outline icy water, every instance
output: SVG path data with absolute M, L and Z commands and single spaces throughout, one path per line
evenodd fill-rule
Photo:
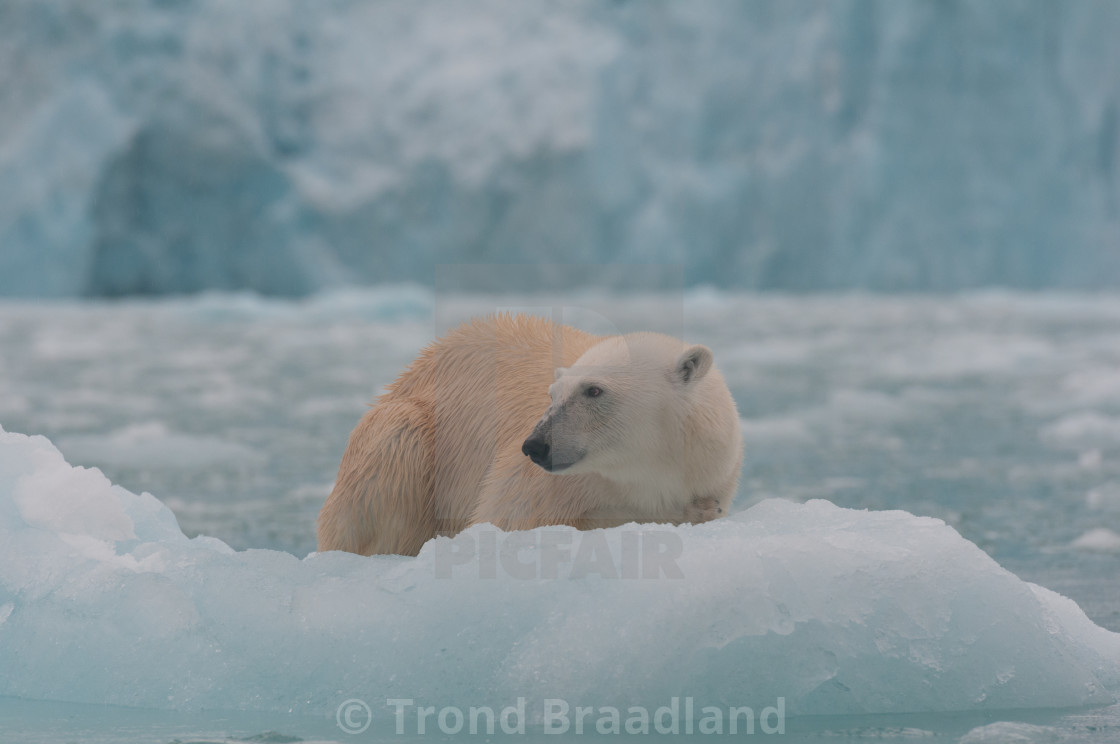
M 16 700 L 0 697 L 0 719 L 5 740 L 25 744 L 59 744 L 67 741 L 88 744 L 149 744 L 154 741 L 175 744 L 277 744 L 330 742 L 336 744 L 358 744 L 375 741 L 459 740 L 498 741 L 556 741 L 565 738 L 527 726 L 524 735 L 429 736 L 397 735 L 391 725 L 373 726 L 357 735 L 340 734 L 336 720 L 287 715 L 238 713 L 186 713 Z M 784 733 L 767 735 L 758 730 L 744 739 L 803 744 L 852 741 L 984 744 L 1103 743 L 1120 741 L 1120 706 L 1098 711 L 1016 711 L 1004 716 L 977 713 L 815 717 L 787 719 Z M 692 738 L 704 741 L 739 741 L 745 738 L 713 735 Z M 591 735 L 578 737 L 588 741 L 617 741 L 622 737 Z M 657 734 L 654 740 L 679 741 L 690 737 Z
M 747 450 L 736 511 L 766 498 L 827 499 L 845 507 L 904 510 L 943 519 L 1017 575 L 1072 597 L 1098 625 L 1120 631 L 1120 297 L 988 293 L 952 297 L 762 296 L 693 291 L 684 295 L 611 298 L 473 297 L 436 298 L 422 289 L 401 287 L 288 302 L 238 296 L 107 304 L 0 304 L 0 422 L 7 431 L 45 434 L 76 464 L 96 466 L 130 491 L 150 491 L 173 508 L 185 533 L 214 535 L 236 548 L 273 548 L 303 556 L 314 549 L 314 518 L 331 485 L 348 433 L 381 386 L 391 381 L 423 345 L 457 319 L 496 309 L 562 310 L 563 319 L 599 332 L 653 327 L 710 345 L 740 408 Z M 336 722 L 242 714 L 169 714 L 0 699 L 0 734 L 10 741 L 185 741 L 317 739 L 355 741 L 394 737 L 375 728 L 358 737 L 339 736 Z M 858 739 L 974 741 L 1120 741 L 1120 710 L 790 719 L 784 740 Z

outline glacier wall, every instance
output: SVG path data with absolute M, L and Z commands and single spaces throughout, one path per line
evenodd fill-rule
M 297 295 L 331 285 L 430 280 L 440 263 L 663 262 L 683 264 L 686 282 L 744 288 L 942 290 L 979 286 L 1092 288 L 1120 286 L 1120 6 L 1110 0 L 1058 4 L 1039 0 L 928 3 L 911 0 L 628 2 L 483 1 L 472 3 L 331 0 L 231 3 L 215 0 L 0 1 L 0 296 L 97 296 L 247 288 L 270 294 Z

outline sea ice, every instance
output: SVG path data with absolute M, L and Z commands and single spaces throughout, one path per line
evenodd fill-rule
M 106 434 L 78 435 L 65 438 L 62 445 L 73 458 L 140 467 L 153 463 L 169 467 L 198 468 L 221 462 L 259 462 L 265 460 L 264 456 L 244 445 L 214 437 L 193 436 L 174 432 L 162 422 L 154 421 L 127 426 Z
M 1063 732 L 1055 728 L 1011 721 L 1002 721 L 978 727 L 968 732 L 959 740 L 959 744 L 1046 744 L 1063 741 Z
M 332 714 L 344 700 L 359 697 L 380 711 L 389 699 L 412 698 L 419 704 L 504 706 L 526 698 L 528 719 L 538 721 L 546 697 L 593 706 L 665 705 L 674 695 L 711 706 L 771 705 L 781 697 L 789 714 L 968 710 L 1109 704 L 1120 689 L 1120 636 L 1094 625 L 1073 602 L 1011 574 L 941 521 L 897 511 L 872 512 L 843 509 L 823 501 L 798 504 L 771 499 L 724 520 L 697 526 L 632 525 L 584 534 L 563 527 L 508 534 L 478 525 L 457 538 L 432 540 L 416 558 L 315 553 L 302 560 L 278 550 L 235 551 L 212 537 L 187 538 L 162 502 L 112 485 L 98 470 L 70 467 L 48 439 L 0 432 L 0 696 L 180 709 L 292 710 Z
M 1083 550 L 1106 552 L 1120 552 L 1120 534 L 1106 528 L 1096 528 L 1086 532 L 1072 542 L 1071 547 Z

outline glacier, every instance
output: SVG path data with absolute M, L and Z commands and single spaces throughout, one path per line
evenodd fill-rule
M 115 486 L 98 470 L 70 466 L 47 438 L 0 432 L 0 697 L 184 710 L 290 711 L 332 716 L 341 703 L 357 698 L 385 713 L 392 698 L 444 705 L 512 704 L 523 696 L 530 723 L 539 723 L 541 701 L 556 698 L 597 706 L 662 705 L 676 695 L 714 706 L 771 705 L 780 697 L 789 715 L 885 713 L 1102 705 L 1116 702 L 1120 688 L 1120 636 L 1093 624 L 1071 600 L 1017 578 L 940 520 L 901 512 L 848 510 L 820 500 L 801 504 L 772 499 L 725 519 L 699 526 L 632 525 L 586 533 L 557 527 L 507 535 L 482 524 L 457 537 L 432 540 L 416 558 L 314 553 L 302 559 L 274 550 L 235 551 L 214 537 L 186 538 L 171 511 L 154 497 Z M 627 543 L 651 537 L 676 545 L 677 576 L 626 571 Z M 595 560 L 577 566 L 582 548 L 548 568 L 547 546 L 589 540 Z M 503 541 L 517 541 L 509 556 Z
M 435 0 L 225 2 L 221 0 L 7 1 L 0 5 L 0 295 L 34 297 L 109 296 L 245 289 L 276 295 L 302 295 L 325 287 L 431 280 L 435 266 L 448 263 L 666 263 L 682 265 L 686 282 L 732 288 L 942 290 L 991 285 L 1025 288 L 1120 287 L 1120 93 L 1119 6 L 1111 0 L 939 3 L 910 0 L 708 0 L 694 3 L 483 0 L 466 5 Z

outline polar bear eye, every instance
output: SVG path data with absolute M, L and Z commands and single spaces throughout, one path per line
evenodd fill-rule
M 592 398 L 599 397 L 603 391 L 600 387 L 596 386 L 591 386 L 585 389 L 585 395 Z

